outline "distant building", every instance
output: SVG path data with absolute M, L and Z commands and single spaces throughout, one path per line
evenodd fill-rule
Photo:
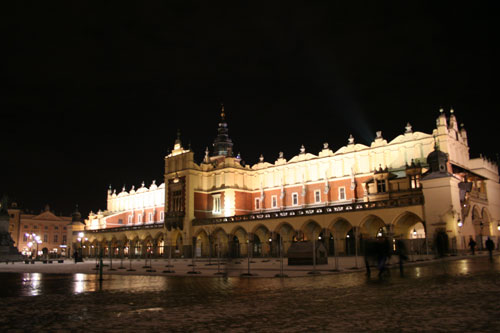
M 19 251 L 24 255 L 35 257 L 37 249 L 40 256 L 45 252 L 54 256 L 64 256 L 67 254 L 68 234 L 68 225 L 71 221 L 71 217 L 61 216 L 56 216 L 47 205 L 40 214 L 27 213 L 18 208 L 14 202 L 8 210 L 10 216 L 9 225 L 9 231 L 14 242 Z
M 402 134 L 390 141 L 385 140 L 379 130 L 370 146 L 356 143 L 352 135 L 348 136 L 347 145 L 334 150 L 325 142 L 318 154 L 309 153 L 303 145 L 296 156 L 287 161 L 280 152 L 274 162 L 266 162 L 262 155 L 255 165 L 246 165 L 239 156 L 235 156 L 223 109 L 212 153 L 207 149 L 202 163 L 195 163 L 193 150 L 183 148 L 179 134 L 170 154 L 165 157 L 164 183 L 157 187 L 154 182 L 150 187 L 120 191 L 108 190 L 107 209 L 91 215 L 85 220 L 87 255 L 94 255 L 99 248 L 106 254 L 143 256 L 147 253 L 157 255 L 191 256 L 193 249 L 198 256 L 212 256 L 220 249 L 224 255 L 241 256 L 250 250 L 254 256 L 279 254 L 281 242 L 285 252 L 293 241 L 320 239 L 330 254 L 354 254 L 364 239 L 386 235 L 407 240 L 417 240 L 412 246 L 432 248 L 437 239 L 444 240 L 448 250 L 466 249 L 469 237 L 475 238 L 481 247 L 488 235 L 498 244 L 500 212 L 500 189 L 497 165 L 483 158 L 470 159 L 467 133 L 463 125 L 459 127 L 453 109 L 447 117 L 441 109 L 432 134 L 414 131 L 408 122 Z

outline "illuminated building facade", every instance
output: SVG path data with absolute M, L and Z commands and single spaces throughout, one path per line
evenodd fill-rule
M 23 255 L 35 257 L 37 252 L 40 257 L 44 252 L 50 256 L 66 256 L 67 252 L 68 236 L 69 224 L 73 218 L 65 216 L 58 216 L 51 212 L 49 206 L 46 206 L 44 210 L 39 214 L 34 214 L 25 212 L 18 208 L 14 202 L 8 210 L 9 216 L 9 231 L 15 243 L 14 244 Z
M 285 253 L 292 242 L 319 238 L 331 254 L 347 255 L 357 253 L 362 239 L 385 235 L 414 241 L 412 246 L 429 249 L 440 239 L 450 251 L 466 249 L 469 237 L 473 237 L 481 247 L 487 236 L 498 242 L 500 211 L 500 190 L 497 165 L 483 158 L 470 159 L 467 133 L 463 126 L 459 127 L 453 109 L 448 116 L 441 109 L 432 134 L 413 131 L 408 123 L 402 134 L 388 142 L 379 131 L 370 146 L 357 143 L 350 135 L 346 146 L 333 150 L 326 142 L 318 154 L 309 153 L 303 145 L 297 155 L 287 161 L 281 152 L 273 163 L 267 162 L 262 155 L 259 162 L 250 167 L 234 154 L 223 107 L 212 153 L 207 149 L 201 163 L 194 162 L 194 152 L 184 148 L 178 134 L 171 153 L 165 157 L 164 184 L 119 192 L 108 190 L 108 210 L 92 214 L 85 222 L 90 256 L 100 247 L 106 254 L 143 256 L 147 253 L 155 255 L 192 256 L 213 256 L 219 249 L 224 255 L 244 256 L 249 249 L 254 256 L 278 255 L 282 243 Z

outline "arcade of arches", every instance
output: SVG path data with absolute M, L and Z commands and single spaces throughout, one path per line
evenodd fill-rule
M 179 230 L 168 231 L 164 229 L 125 231 L 87 234 L 89 239 L 81 245 L 84 256 L 96 256 L 101 250 L 104 256 L 135 258 L 153 257 L 174 258 L 184 256 L 186 244 L 192 243 L 196 257 L 245 257 L 249 255 L 256 257 L 281 256 L 280 248 L 284 256 L 292 242 L 316 239 L 324 245 L 330 255 L 354 255 L 363 239 L 378 237 L 386 235 L 404 239 L 425 238 L 424 224 L 417 209 L 406 207 L 408 209 L 385 209 L 370 214 L 355 212 L 336 215 L 320 215 L 305 217 L 297 217 L 286 220 L 277 219 L 236 223 L 215 224 L 192 227 L 192 239 L 188 240 L 185 233 Z

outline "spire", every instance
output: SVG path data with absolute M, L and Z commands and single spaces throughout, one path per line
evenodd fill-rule
M 213 146 L 214 147 L 213 154 L 215 156 L 220 156 L 233 157 L 233 150 L 232 152 L 233 145 L 232 141 L 229 137 L 228 132 L 228 127 L 226 122 L 225 115 L 224 105 L 222 103 L 221 108 L 221 120 L 219 124 L 218 130 L 218 134 L 214 141 Z
M 225 112 L 223 102 L 221 105 L 221 122 L 225 122 Z

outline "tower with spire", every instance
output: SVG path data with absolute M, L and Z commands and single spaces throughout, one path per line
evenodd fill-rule
M 214 141 L 213 146 L 213 156 L 215 157 L 219 156 L 232 157 L 233 155 L 233 143 L 228 134 L 228 126 L 226 122 L 225 115 L 224 105 L 222 103 L 221 108 L 221 115 L 220 113 L 221 118 L 218 129 L 218 134 Z

